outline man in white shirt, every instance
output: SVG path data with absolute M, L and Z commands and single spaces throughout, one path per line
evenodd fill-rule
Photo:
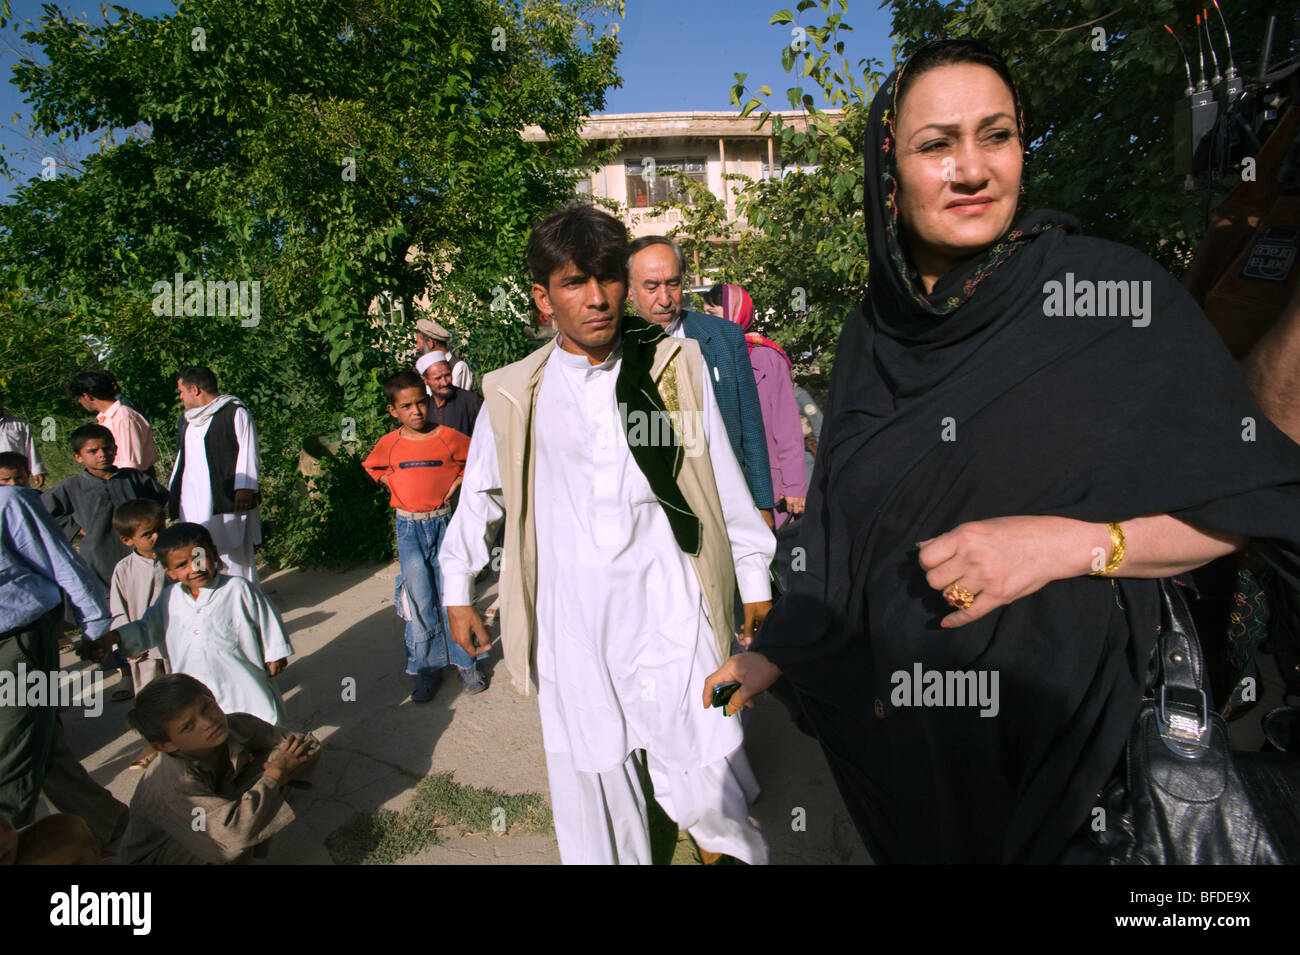
M 210 369 L 193 366 L 182 371 L 176 384 L 184 410 L 179 422 L 176 460 L 169 483 L 171 518 L 202 524 L 210 533 L 229 574 L 257 583 L 254 549 L 260 542 L 258 441 L 251 414 L 235 396 L 219 394 L 216 377 Z
M 531 232 L 528 255 L 535 300 L 542 313 L 555 316 L 558 336 L 528 357 L 488 376 L 457 509 L 439 555 L 451 636 L 469 652 L 478 655 L 491 640 L 471 602 L 474 577 L 489 561 L 498 524 L 506 522 L 500 593 L 503 648 L 516 690 L 537 690 L 557 837 L 563 863 L 650 863 L 647 803 L 638 772 L 647 770 L 658 802 L 708 856 L 728 855 L 749 863 L 767 862 L 767 843 L 746 816 L 758 788 L 743 752 L 740 722 L 699 705 L 702 680 L 731 649 L 733 595 L 739 580 L 747 633 L 754 631 L 770 607 L 769 565 L 776 544 L 753 504 L 730 446 L 697 345 L 623 313 L 627 232 L 616 219 L 588 204 L 573 204 L 548 217 Z M 654 427 L 655 420 L 672 421 L 672 430 Z

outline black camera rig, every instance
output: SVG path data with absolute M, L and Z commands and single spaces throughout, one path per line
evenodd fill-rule
M 1257 69 L 1249 75 L 1239 73 L 1234 60 L 1230 32 L 1217 0 L 1212 0 L 1222 31 L 1222 44 L 1227 60 L 1227 72 L 1222 72 L 1207 7 L 1196 18 L 1199 79 L 1195 81 L 1185 47 L 1169 24 L 1164 27 L 1178 44 L 1184 60 L 1187 84 L 1183 97 L 1174 106 L 1174 171 L 1185 176 L 1188 189 L 1212 184 L 1257 156 L 1288 105 L 1300 103 L 1297 86 L 1300 79 L 1300 54 L 1274 63 L 1274 45 L 1277 32 L 1277 15 L 1269 16 Z M 1300 145 L 1293 143 L 1281 168 L 1283 192 L 1300 192 Z

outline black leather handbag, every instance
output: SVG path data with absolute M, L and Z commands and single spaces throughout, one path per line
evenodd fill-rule
M 1187 603 L 1173 581 L 1161 580 L 1162 622 L 1153 660 L 1157 675 L 1143 703 L 1127 744 L 1124 779 L 1114 780 L 1104 789 L 1090 825 L 1084 829 L 1089 846 L 1077 845 L 1064 861 L 1122 864 L 1279 864 L 1300 861 L 1300 817 L 1299 761 L 1285 753 L 1234 754 L 1229 750 L 1226 724 L 1210 705 L 1204 685 L 1205 673 L 1201 648 Z

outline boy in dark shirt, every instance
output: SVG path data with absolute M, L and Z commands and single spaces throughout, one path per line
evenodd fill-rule
M 135 469 L 114 467 L 113 463 L 117 450 L 111 432 L 100 424 L 88 424 L 77 429 L 69 436 L 74 458 L 85 470 L 62 481 L 43 494 L 43 502 L 70 542 L 80 534 L 85 535 L 78 550 L 81 556 L 106 587 L 110 586 L 115 566 L 132 551 L 123 544 L 113 525 L 113 515 L 116 508 L 128 500 L 149 499 L 165 505 L 168 501 L 168 490 L 146 473 Z M 104 660 L 104 670 L 123 670 L 123 685 L 112 693 L 111 700 L 120 701 L 130 698 L 129 675 L 123 660 L 115 651 Z
M 118 468 L 113 465 L 116 448 L 111 432 L 103 425 L 89 424 L 75 430 L 70 438 L 74 459 L 85 468 L 84 472 L 66 478 L 43 495 L 44 504 L 71 542 L 80 533 L 85 535 L 78 552 L 107 587 L 117 562 L 130 553 L 113 527 L 112 520 L 114 510 L 127 500 L 141 498 L 168 504 L 168 490 L 144 472 L 129 468 Z
M 26 488 L 30 486 L 31 476 L 28 460 L 23 454 L 16 452 L 0 452 L 0 485 L 17 486 Z
M 451 515 L 450 500 L 461 479 L 468 456 L 469 438 L 457 430 L 432 424 L 427 419 L 429 400 L 421 378 L 409 370 L 391 377 L 385 384 L 389 414 L 397 418 L 402 426 L 381 438 L 363 464 L 371 477 L 388 487 L 395 516 L 399 558 L 402 569 L 396 597 L 398 610 L 406 622 L 407 673 L 414 678 L 412 702 L 427 702 L 434 697 L 442 668 L 455 663 L 468 693 L 477 693 L 487 688 L 487 680 L 467 653 L 450 638 L 441 597 L 441 577 L 436 555 Z

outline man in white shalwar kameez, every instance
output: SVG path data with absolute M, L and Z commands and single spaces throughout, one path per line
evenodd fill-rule
M 215 376 L 208 368 L 186 368 L 177 381 L 178 392 L 185 409 L 177 436 L 177 455 L 169 485 L 172 497 L 172 518 L 201 524 L 209 530 L 229 574 L 257 583 L 255 548 L 262 540 L 258 503 L 258 441 L 251 413 L 234 396 L 219 394 Z
M 510 366 L 484 383 L 488 400 L 478 417 L 458 507 L 439 555 L 453 637 L 473 647 L 472 632 L 487 640 L 470 598 L 474 577 L 488 562 L 496 528 L 516 502 L 521 475 L 531 469 L 535 584 L 533 620 L 506 592 L 515 580 L 509 531 L 501 610 L 507 657 L 517 688 L 532 682 L 513 670 L 523 668 L 537 688 L 557 839 L 563 863 L 650 863 L 646 800 L 638 776 L 638 752 L 642 750 L 656 800 L 707 855 L 729 855 L 751 864 L 767 862 L 767 845 L 747 814 L 758 787 L 743 751 L 741 723 L 699 703 L 704 680 L 721 662 L 720 642 L 730 646 L 730 598 L 738 581 L 751 631 L 770 605 L 769 567 L 776 543 L 748 494 L 695 343 L 681 340 L 661 352 L 674 373 L 694 373 L 694 383 L 674 378 L 666 405 L 681 399 L 677 428 L 685 467 L 710 486 L 696 495 L 695 509 L 711 516 L 702 522 L 722 543 L 694 557 L 681 546 L 662 502 L 628 444 L 655 438 L 616 397 L 615 388 L 630 341 L 620 334 L 626 240 L 622 225 L 600 212 L 565 209 L 536 228 L 529 249 L 538 307 L 556 318 L 558 339 L 518 364 L 533 368 L 532 460 L 504 482 L 501 470 L 501 394 L 513 401 Z M 595 260 L 576 263 L 564 237 L 576 229 L 589 232 L 576 248 L 598 250 Z M 508 642 L 522 630 L 536 633 L 532 653 Z M 658 342 L 667 336 L 636 319 L 629 319 Z

